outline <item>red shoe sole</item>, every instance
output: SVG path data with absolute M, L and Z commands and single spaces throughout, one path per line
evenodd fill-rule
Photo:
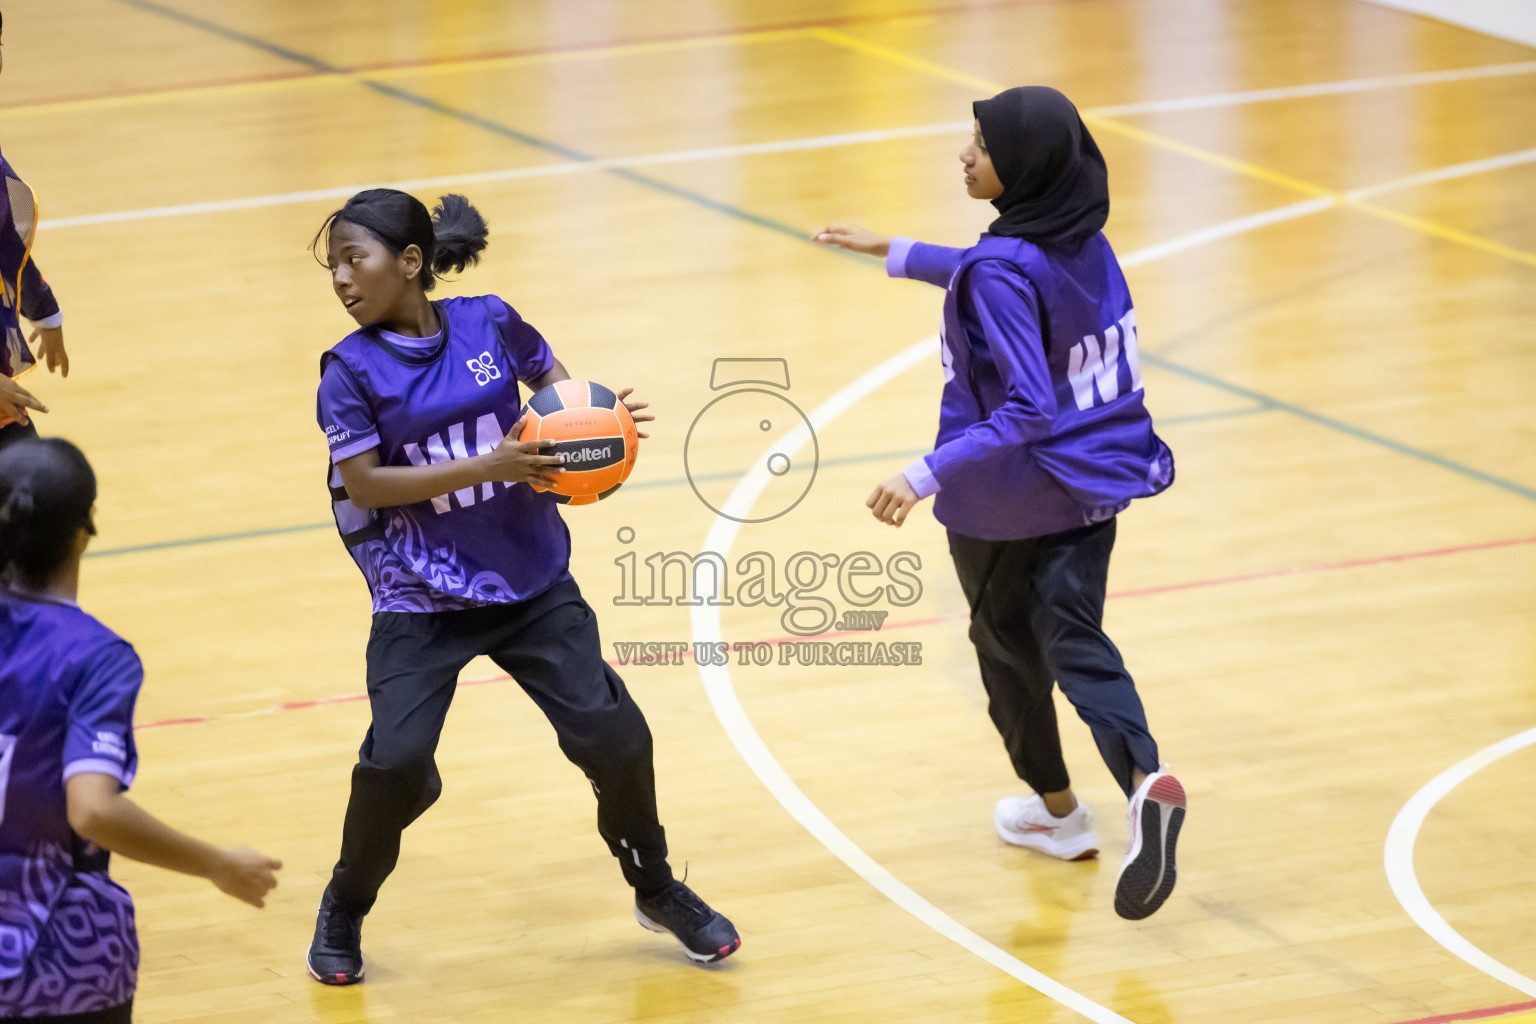
M 1183 808 L 1187 808 L 1187 798 L 1183 787 L 1176 777 L 1170 775 L 1166 775 L 1154 781 L 1148 791 L 1147 798 L 1162 804 Z

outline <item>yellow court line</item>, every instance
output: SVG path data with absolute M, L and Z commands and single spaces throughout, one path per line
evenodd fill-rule
M 651 41 L 585 49 L 452 60 L 404 67 L 330 72 L 312 72 L 260 81 L 214 84 L 149 91 L 120 96 L 107 96 L 0 107 L 0 118 L 40 114 L 113 109 L 175 100 L 244 95 L 328 86 L 364 81 L 383 81 L 453 74 L 526 65 L 536 65 L 711 48 L 726 45 L 773 43 L 807 38 L 810 29 L 798 28 L 735 33 L 686 39 Z
M 1536 266 L 1536 254 L 1491 241 L 1446 225 L 1352 197 L 1346 192 L 1331 189 L 1276 171 L 1194 146 L 1100 115 L 1084 113 L 1084 122 L 1109 132 L 1312 197 L 1328 198 L 1361 212 L 1440 239 L 1531 266 Z M 807 31 L 814 37 L 830 44 L 938 78 L 995 93 L 1004 90 L 1006 86 L 831 29 L 815 28 Z
M 1341 201 L 1346 205 L 1382 219 L 1396 223 L 1429 235 L 1517 262 L 1536 267 L 1536 254 L 1504 245 L 1442 224 L 1386 207 L 1343 195 Z M 1529 1019 L 1536 1024 L 1536 1015 Z

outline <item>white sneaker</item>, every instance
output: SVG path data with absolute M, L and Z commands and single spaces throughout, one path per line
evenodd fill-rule
M 1092 826 L 1092 813 L 1082 802 L 1067 816 L 1058 819 L 1047 810 L 1041 797 L 1037 795 L 1032 797 L 1006 796 L 998 801 L 994 814 L 994 825 L 1000 837 L 1010 844 L 1034 850 L 1060 859 L 1072 861 L 1094 858 L 1098 852 L 1098 841 Z
M 1186 814 L 1187 798 L 1181 783 L 1165 769 L 1147 776 L 1132 796 L 1129 805 L 1129 847 L 1117 881 L 1114 910 L 1124 919 L 1139 920 L 1148 917 L 1162 906 L 1174 887 L 1176 880 L 1175 846 Z

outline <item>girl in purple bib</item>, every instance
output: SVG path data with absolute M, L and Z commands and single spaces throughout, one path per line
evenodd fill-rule
M 1129 799 L 1130 845 L 1117 882 L 1115 908 L 1123 918 L 1143 919 L 1163 905 L 1176 880 L 1175 846 L 1187 807 L 1183 787 L 1161 765 L 1139 696 L 1118 651 L 1102 629 L 1103 604 L 1117 515 L 1133 500 L 1159 493 L 1173 482 L 1173 460 L 1143 405 L 1135 315 L 1123 273 L 1102 230 L 1110 210 L 1106 167 L 1098 148 L 1069 99 L 1051 88 L 1014 88 L 974 105 L 974 137 L 960 154 L 968 196 L 992 202 L 1000 214 L 975 246 L 958 249 L 881 236 L 852 224 L 829 224 L 814 240 L 885 258 L 889 276 L 917 278 L 946 289 L 941 340 L 945 381 L 935 450 L 877 487 L 866 504 L 881 521 L 899 527 L 915 504 L 932 496 L 971 612 L 971 629 L 990 710 L 1018 775 L 1036 795 L 1003 797 L 994 809 L 994 828 L 1010 843 L 1066 859 L 1092 858 L 1099 851 L 1090 811 L 1072 794 L 1051 697 L 1056 682 L 1090 728 L 1107 766 Z
M 76 605 L 81 558 L 94 532 L 95 477 L 83 453 L 62 439 L 21 439 L 0 452 L 0 1024 L 126 1024 L 130 1019 L 140 960 L 132 899 L 108 874 L 110 853 L 209 879 L 229 895 L 261 907 L 280 863 L 248 848 L 220 849 L 167 827 L 125 796 L 138 768 L 131 718 L 144 673 L 133 647 Z
M 476 656 L 487 655 L 522 686 L 555 728 L 561 751 L 587 775 L 598 801 L 598 829 L 636 895 L 635 915 L 643 927 L 673 934 L 694 961 L 718 961 L 740 945 L 734 926 L 673 877 L 656 805 L 651 733 L 622 680 L 602 658 L 596 618 L 568 571 L 570 541 L 555 494 L 531 486 L 555 482 L 561 459 L 542 451 L 551 441 L 519 442 L 523 382 L 533 391 L 570 377 L 541 335 L 497 295 L 428 300 L 439 274 L 473 265 L 486 244 L 487 224 L 462 196 L 445 196 L 432 215 L 418 199 L 394 189 L 362 191 L 327 219 L 316 237 L 339 301 L 360 327 L 322 355 L 317 417 L 330 449 L 329 484 L 338 531 L 369 585 L 374 613 L 367 649 L 367 688 L 373 717 L 353 772 L 339 860 L 323 895 L 307 963 L 312 977 L 325 984 L 347 985 L 364 979 L 360 926 L 397 861 L 402 833 L 442 792 L 434 755 L 459 672 Z M 594 388 L 594 400 L 623 401 L 629 395 Z M 646 403 L 625 402 L 637 414 Z

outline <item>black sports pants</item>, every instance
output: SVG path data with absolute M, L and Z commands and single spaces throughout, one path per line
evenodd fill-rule
M 26 1017 L 0 1017 L 0 1024 L 131 1024 L 133 1000 L 127 1002 L 107 1009 L 70 1014 Z
M 1149 732 L 1141 702 L 1119 652 L 1101 628 L 1108 568 L 1116 530 L 1116 520 L 1046 536 L 1012 541 L 985 541 L 949 531 L 950 550 L 971 612 L 970 637 L 976 648 L 991 715 L 1019 777 L 1040 794 L 1070 788 L 1052 698 L 1054 680 L 1093 734 L 1104 761 L 1120 787 L 1130 795 L 1133 768 L 1149 774 L 1159 769 L 1157 747 Z
M 437 800 L 443 786 L 433 757 L 460 671 L 477 655 L 486 654 L 521 685 L 554 726 L 562 752 L 586 774 L 597 795 L 599 833 L 619 860 L 625 879 L 638 889 L 660 888 L 672 880 L 664 834 L 657 817 L 651 735 L 644 717 L 617 674 L 603 661 L 596 618 L 573 581 L 567 580 L 524 602 L 458 611 L 375 614 L 367 651 L 367 687 L 373 716 L 353 773 L 340 856 L 331 881 L 332 894 L 355 912 L 366 913 L 398 860 L 401 832 Z

